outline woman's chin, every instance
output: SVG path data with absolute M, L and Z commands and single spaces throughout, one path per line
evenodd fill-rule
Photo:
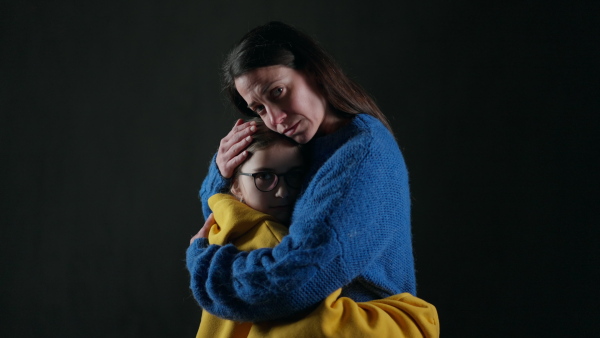
M 296 143 L 301 144 L 305 144 L 309 142 L 312 137 L 313 136 L 309 137 L 308 136 L 306 133 L 300 133 L 296 134 L 291 137 Z

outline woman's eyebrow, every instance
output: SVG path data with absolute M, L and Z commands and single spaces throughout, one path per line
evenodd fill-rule
M 269 87 L 277 80 L 266 83 L 268 84 L 263 85 L 259 92 L 261 96 L 265 94 L 268 91 Z M 252 109 L 253 106 L 257 104 L 254 100 L 247 105 L 247 108 Z

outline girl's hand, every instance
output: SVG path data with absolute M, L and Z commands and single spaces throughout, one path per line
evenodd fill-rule
M 190 246 L 196 239 L 201 238 L 208 238 L 208 235 L 212 225 L 216 223 L 214 219 L 214 217 L 212 213 L 211 213 L 207 219 L 205 223 L 198 233 L 191 238 L 190 241 Z
M 221 140 L 216 159 L 216 163 L 221 174 L 225 178 L 231 178 L 236 168 L 247 158 L 248 154 L 245 148 L 253 141 L 251 136 L 256 130 L 256 124 L 254 121 L 245 123 L 242 119 L 238 119 L 231 131 Z

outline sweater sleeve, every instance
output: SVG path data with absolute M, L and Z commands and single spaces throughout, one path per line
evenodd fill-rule
M 207 175 L 204 180 L 201 186 L 199 193 L 199 198 L 202 205 L 202 209 L 205 220 L 212 212 L 208 204 L 208 199 L 212 196 L 218 193 L 226 192 L 227 188 L 229 185 L 229 180 L 221 176 L 220 172 L 216 163 L 216 153 L 212 159 L 210 163 Z
M 283 318 L 311 309 L 335 290 L 349 283 L 368 267 L 371 261 L 378 258 L 385 246 L 389 245 L 388 237 L 397 237 L 398 229 L 392 229 L 384 223 L 390 218 L 398 217 L 397 212 L 387 213 L 385 209 L 403 210 L 398 204 L 394 191 L 400 191 L 406 180 L 396 176 L 393 172 L 405 172 L 405 168 L 395 169 L 395 163 L 386 160 L 386 150 L 371 146 L 373 139 L 354 142 L 335 152 L 318 171 L 296 206 L 289 234 L 273 249 L 261 249 L 250 252 L 240 252 L 232 245 L 204 247 L 199 241 L 194 242 L 187 250 L 187 263 L 191 277 L 191 288 L 196 299 L 203 308 L 220 317 L 234 320 L 255 322 Z

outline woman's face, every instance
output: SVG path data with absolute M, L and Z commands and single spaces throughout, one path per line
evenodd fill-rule
M 314 82 L 302 72 L 283 66 L 268 66 L 251 71 L 235 79 L 235 85 L 238 92 L 246 102 L 249 108 L 258 114 L 268 128 L 293 139 L 300 144 L 305 144 L 318 134 L 326 134 L 330 129 L 330 124 L 338 120 L 329 110 L 328 105 L 324 97 L 318 90 Z
M 299 191 L 289 186 L 283 176 L 278 177 L 278 182 L 273 190 L 265 192 L 258 189 L 254 182 L 254 177 L 241 175 L 235 179 L 231 192 L 238 198 L 242 198 L 245 203 L 252 208 L 275 217 L 278 221 L 284 224 L 289 224 L 294 205 Z M 266 149 L 255 151 L 250 158 L 246 160 L 240 168 L 240 172 L 252 174 L 263 172 L 278 174 L 284 174 L 291 171 L 295 172 L 303 170 L 303 158 L 299 148 L 295 145 L 284 143 L 277 143 Z

